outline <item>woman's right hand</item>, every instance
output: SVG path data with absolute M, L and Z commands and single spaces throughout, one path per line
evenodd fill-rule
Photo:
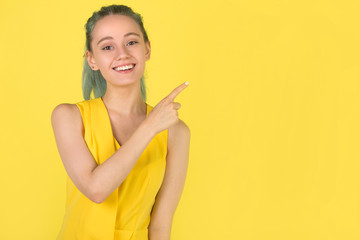
M 148 115 L 144 121 L 144 124 L 148 124 L 147 125 L 151 131 L 154 131 L 155 135 L 160 132 L 168 128 L 174 124 L 178 121 L 178 114 L 177 110 L 181 108 L 181 104 L 173 101 L 179 93 L 188 86 L 188 82 L 185 82 L 177 87 L 167 96 L 158 103 L 152 110 Z

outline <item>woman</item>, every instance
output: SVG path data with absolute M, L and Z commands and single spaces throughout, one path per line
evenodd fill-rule
M 111 5 L 94 12 L 85 25 L 86 31 L 86 40 L 83 79 L 83 92 L 85 100 L 74 104 L 59 104 L 52 112 L 51 120 L 59 153 L 67 173 L 67 196 L 63 224 L 57 239 L 137 240 L 151 240 L 170 239 L 172 220 L 182 192 L 185 181 L 189 153 L 190 131 L 186 124 L 178 118 L 179 103 L 174 102 L 175 97 L 189 84 L 186 82 L 177 87 L 154 107 L 147 104 L 143 75 L 146 61 L 150 59 L 150 42 L 143 25 L 141 16 L 125 5 Z M 90 99 L 91 91 L 95 93 L 95 99 Z

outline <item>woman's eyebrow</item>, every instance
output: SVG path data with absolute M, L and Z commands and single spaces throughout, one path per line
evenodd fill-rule
M 114 38 L 110 36 L 106 36 L 108 37 L 105 37 L 99 40 L 97 44 L 98 46 L 99 44 L 99 43 L 105 40 L 109 39 L 113 39 Z
M 139 37 L 140 37 L 140 34 L 134 32 L 131 32 L 127 33 L 123 36 L 126 37 L 130 35 L 135 35 Z M 98 41 L 97 45 L 99 45 L 99 43 L 105 40 L 109 39 L 113 39 L 113 37 L 109 36 L 107 36 L 103 38 Z
M 124 37 L 131 35 L 135 35 L 139 37 L 140 37 L 140 34 L 134 32 L 130 32 L 126 34 L 125 33 Z

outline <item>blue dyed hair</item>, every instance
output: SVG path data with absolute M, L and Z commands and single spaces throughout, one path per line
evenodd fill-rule
M 84 100 L 89 100 L 92 92 L 93 92 L 95 98 L 101 97 L 105 94 L 107 86 L 106 81 L 99 70 L 96 71 L 92 70 L 87 61 L 85 54 L 87 50 L 92 52 L 91 43 L 92 39 L 92 35 L 91 35 L 97 21 L 105 17 L 105 16 L 118 14 L 119 15 L 124 15 L 130 17 L 137 22 L 143 35 L 144 41 L 149 42 L 148 36 L 142 22 L 142 16 L 139 14 L 134 12 L 130 7 L 123 5 L 111 5 L 102 7 L 99 11 L 93 13 L 93 14 L 87 21 L 85 25 L 86 35 L 86 40 L 84 52 L 84 60 L 82 78 L 82 87 Z M 142 99 L 146 102 L 146 88 L 144 78 L 142 75 L 141 79 L 140 84 Z

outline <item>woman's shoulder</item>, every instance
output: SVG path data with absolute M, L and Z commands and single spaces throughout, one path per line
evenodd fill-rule
M 55 107 L 52 114 L 59 115 L 70 115 L 76 117 L 81 117 L 81 112 L 83 111 L 82 109 L 86 106 L 90 106 L 92 103 L 100 101 L 99 100 L 99 98 L 95 98 L 97 99 L 83 100 L 73 103 L 61 103 L 56 106 Z
M 61 103 L 57 105 L 56 105 L 53 110 L 51 116 L 51 120 L 53 124 L 55 123 L 66 122 L 71 121 L 76 123 L 82 125 L 82 116 L 80 110 L 77 105 L 77 103 Z
M 190 128 L 188 126 L 183 120 L 179 119 L 175 124 L 170 127 L 169 126 L 169 131 L 180 134 L 190 134 Z
M 177 144 L 181 143 L 187 143 L 191 140 L 190 139 L 191 134 L 190 129 L 186 123 L 183 120 L 179 119 L 175 124 L 168 128 L 168 145 L 170 150 L 173 146 L 179 145 Z
M 86 101 L 80 101 L 82 102 L 72 103 L 61 103 L 55 106 L 52 112 L 52 115 L 56 114 L 57 115 L 77 115 L 79 114 L 75 114 L 79 112 L 78 108 L 80 108 L 77 106 L 81 104 Z
M 77 107 L 75 102 L 74 104 L 68 103 L 61 103 L 57 105 L 56 105 L 52 112 L 52 115 L 69 115 L 73 114 L 76 110 Z

